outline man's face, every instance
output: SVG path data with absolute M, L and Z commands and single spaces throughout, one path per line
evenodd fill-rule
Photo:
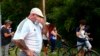
M 38 22 L 43 24 L 44 22 L 44 18 L 40 16 L 36 15 L 36 21 L 38 21 Z
M 30 14 L 30 17 L 29 17 L 34 23 L 36 21 L 36 17 L 35 14 Z
M 40 23 L 43 25 L 45 24 L 45 22 L 44 18 L 38 15 L 34 14 L 30 14 L 29 18 L 35 23 L 37 24 Z

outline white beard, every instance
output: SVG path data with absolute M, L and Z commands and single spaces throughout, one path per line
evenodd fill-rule
M 38 24 L 39 24 L 39 22 L 37 20 L 33 23 Z

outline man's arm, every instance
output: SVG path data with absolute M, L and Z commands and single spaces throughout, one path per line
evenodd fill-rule
M 33 51 L 30 50 L 26 44 L 24 38 L 25 40 L 25 38 L 28 34 L 30 31 L 29 27 L 31 26 L 26 23 L 28 22 L 24 22 L 24 24 L 22 20 L 22 23 L 19 24 L 16 31 L 12 40 L 22 51 L 26 53 L 27 56 L 33 56 Z
M 76 35 L 79 39 L 80 32 L 76 32 Z
M 21 40 L 13 40 L 13 41 L 22 51 L 26 53 L 27 56 L 34 56 L 33 50 L 32 52 L 26 45 L 24 41 L 25 40 L 19 39 Z
M 25 40 L 20 39 L 18 40 L 13 40 L 13 41 L 18 47 L 24 51 L 27 50 L 29 50 L 24 41 Z
M 4 35 L 7 39 L 9 36 L 13 36 L 14 34 L 14 32 L 8 33 L 5 32 Z

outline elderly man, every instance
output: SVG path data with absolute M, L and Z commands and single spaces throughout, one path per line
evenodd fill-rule
M 40 56 L 41 48 L 42 50 L 42 35 L 41 31 L 42 33 L 43 24 L 45 24 L 44 21 L 43 17 L 44 19 L 44 17 L 40 9 L 38 8 L 32 8 L 32 10 L 30 12 L 29 16 L 24 19 L 18 26 L 14 36 L 13 39 L 12 39 L 15 44 L 21 49 L 20 56 Z

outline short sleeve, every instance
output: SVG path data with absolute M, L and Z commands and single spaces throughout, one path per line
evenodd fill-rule
M 27 35 L 29 32 L 29 26 L 27 22 L 23 22 L 25 23 L 19 25 L 16 32 L 15 33 L 14 37 L 13 38 L 14 40 L 19 39 L 24 39 Z
M 2 27 L 1 32 L 1 37 L 5 37 L 4 33 L 5 35 L 5 33 L 9 34 L 9 32 L 6 28 Z M 9 37 L 10 37 L 10 36 L 9 35 Z
M 8 30 L 6 28 L 2 27 L 1 32 L 6 33 L 8 33 Z

